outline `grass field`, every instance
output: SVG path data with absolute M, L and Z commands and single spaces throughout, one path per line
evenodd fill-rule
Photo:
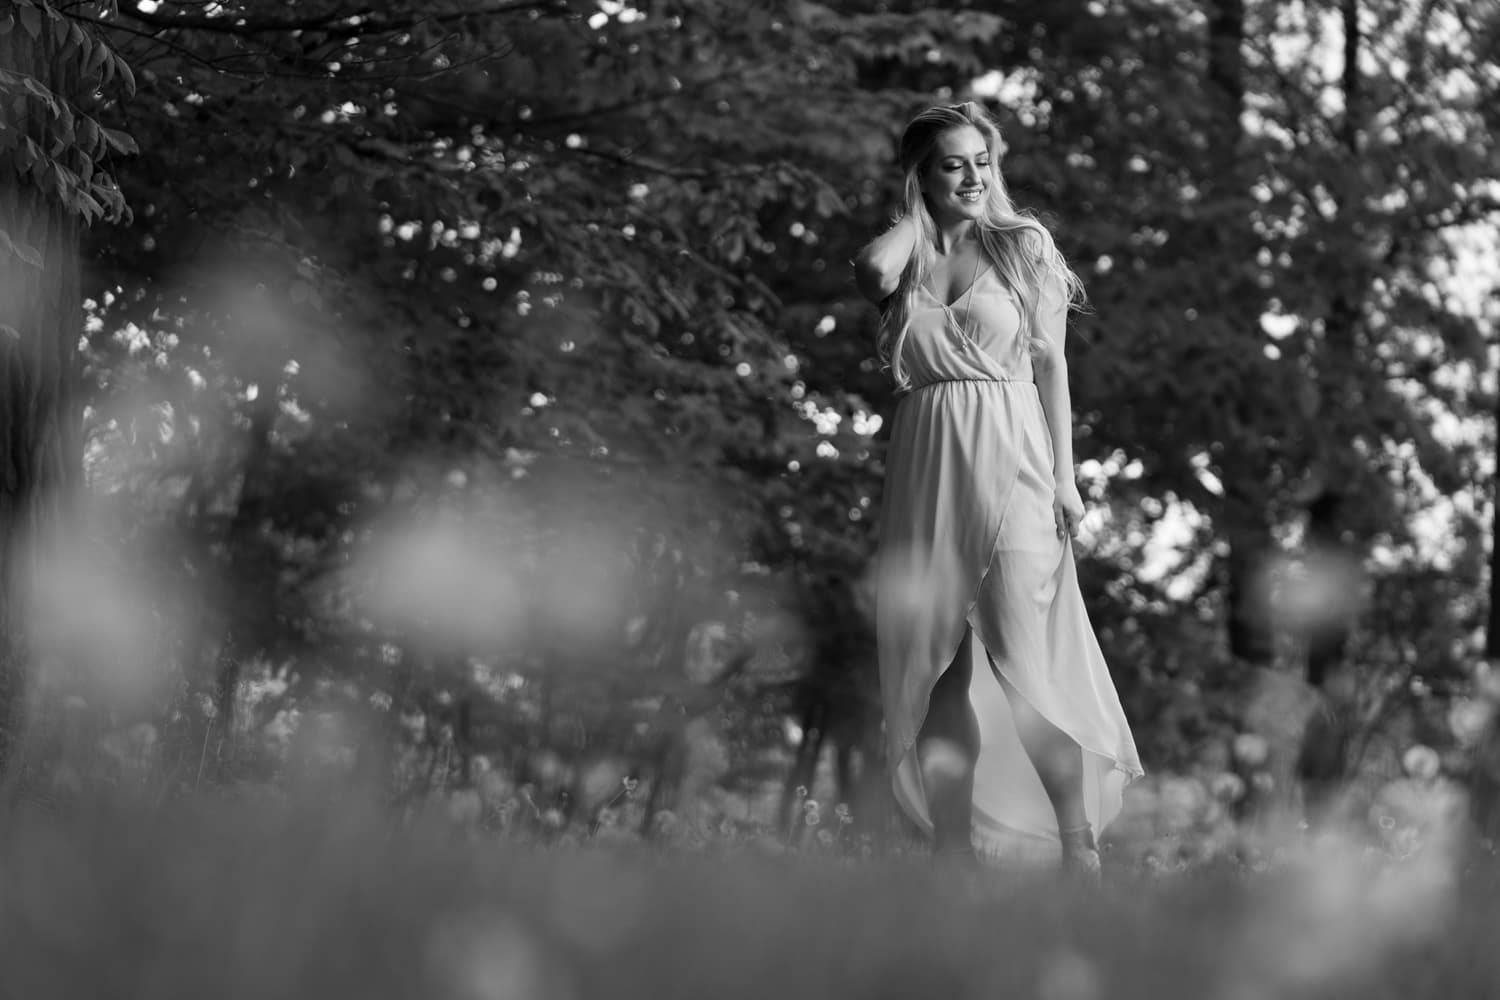
M 11 998 L 463 998 L 467 1000 L 574 1000 L 578 998 L 1040 998 L 1044 1000 L 1500 997 L 1500 865 L 1492 856 L 1436 847 L 1398 864 L 1332 843 L 1295 852 L 1267 873 L 1223 869 L 1154 876 L 1116 870 L 1102 891 L 1061 884 L 1046 875 L 941 870 L 921 860 L 844 862 L 723 852 L 659 853 L 639 848 L 543 848 L 478 837 L 437 822 L 398 824 L 372 809 L 331 797 L 317 804 L 203 801 L 148 811 L 102 806 L 9 814 L 0 829 L 0 997 Z

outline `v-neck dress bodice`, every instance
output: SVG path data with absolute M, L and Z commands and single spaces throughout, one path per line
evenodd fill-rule
M 920 289 L 901 358 L 914 388 L 933 382 L 969 378 L 1017 379 L 1031 382 L 1033 375 L 1030 354 L 1026 347 L 1019 302 L 991 267 L 979 272 L 968 288 L 951 304 L 945 304 L 927 288 Z
M 877 566 L 877 637 L 888 756 L 896 799 L 906 815 L 928 834 L 933 829 L 914 749 L 934 685 L 954 659 L 967 630 L 973 630 L 970 700 L 980 723 L 981 743 L 973 796 L 973 842 L 982 853 L 995 858 L 1056 858 L 1060 852 L 1056 820 L 1047 795 L 1018 738 L 1002 677 L 1034 709 L 1073 738 L 1085 752 L 1085 811 L 1098 832 L 1120 811 L 1124 784 L 1143 773 L 1132 736 L 1083 603 L 1070 540 L 1058 538 L 1053 518 L 1053 450 L 1018 301 L 993 268 L 986 268 L 951 305 L 926 290 L 919 292 L 900 358 L 912 384 L 897 406 L 887 453 Z M 1040 323 L 1061 326 L 1065 310 L 1043 308 Z

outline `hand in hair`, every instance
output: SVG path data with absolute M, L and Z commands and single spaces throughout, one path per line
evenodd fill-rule
M 917 244 L 918 236 L 917 221 L 909 215 L 901 218 L 887 231 L 860 250 L 852 262 L 858 289 L 865 298 L 878 305 L 894 292 Z

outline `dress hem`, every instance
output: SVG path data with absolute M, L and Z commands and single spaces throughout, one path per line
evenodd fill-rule
M 931 693 L 956 658 L 958 649 L 962 646 L 964 633 L 972 632 L 983 648 L 986 660 L 992 670 L 1026 701 L 1042 718 L 1067 735 L 1086 753 L 1110 762 L 1110 767 L 1106 773 L 1121 772 L 1126 776 L 1126 786 L 1144 776 L 1144 769 L 1138 765 L 1128 766 L 1114 753 L 1091 748 L 1041 710 L 1002 667 L 972 619 L 985 583 L 993 571 L 1006 518 L 1009 514 L 1014 486 L 1013 479 L 994 537 L 985 570 L 976 582 L 972 596 L 961 620 L 965 625 L 964 632 L 960 634 L 953 654 L 935 676 L 922 701 L 922 709 L 912 730 L 912 737 L 905 741 L 891 768 L 892 791 L 897 793 L 901 767 L 912 753 L 930 710 Z M 930 832 L 931 819 L 908 815 L 925 832 Z M 921 771 L 919 766 L 916 771 L 918 787 L 926 801 L 927 794 L 922 785 Z M 1071 557 L 1071 538 L 1065 542 L 1064 558 Z M 899 794 L 895 794 L 898 804 L 909 814 Z

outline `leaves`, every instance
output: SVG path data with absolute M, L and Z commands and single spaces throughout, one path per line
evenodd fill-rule
M 133 97 L 137 91 L 137 82 L 133 72 L 128 62 L 116 53 L 111 52 L 108 65 L 112 67 L 113 74 L 119 77 L 123 85 L 125 94 Z M 108 78 L 104 81 L 106 86 L 112 82 L 112 78 Z
M 873 357 L 875 313 L 854 294 L 847 261 L 887 220 L 900 192 L 892 161 L 901 122 L 925 103 L 963 99 L 973 78 L 1005 126 L 1007 178 L 1018 203 L 1047 215 L 1094 301 L 1072 341 L 1080 459 L 1098 462 L 1114 552 L 1084 561 L 1112 650 L 1144 705 L 1164 689 L 1149 677 L 1201 670 L 1228 503 L 1201 485 L 1207 469 L 1241 508 L 1295 539 L 1307 472 L 1334 445 L 1360 442 L 1346 477 L 1361 499 L 1350 525 L 1400 535 L 1425 501 L 1392 501 L 1406 475 L 1462 484 L 1475 462 L 1432 426 L 1480 406 L 1449 374 L 1484 357 L 1485 330 L 1422 294 L 1443 251 L 1433 229 L 1463 191 L 1492 179 L 1493 144 L 1474 131 L 1436 129 L 1435 92 L 1401 98 L 1351 157 L 1313 70 L 1248 60 L 1247 84 L 1264 132 L 1246 137 L 1239 177 L 1219 170 L 1197 6 L 986 4 L 984 14 L 897 3 L 651 5 L 644 19 L 580 21 L 557 10 L 436 23 L 427 7 L 402 2 L 358 25 L 337 20 L 332 0 L 314 0 L 296 15 L 326 27 L 250 30 L 165 2 L 150 47 L 108 27 L 68 36 L 85 73 L 129 91 L 135 78 L 106 43 L 137 53 L 150 102 L 52 110 L 19 76 L 1 86 L 50 129 L 26 138 L 0 131 L 17 167 L 87 218 L 140 216 L 95 240 L 94 301 L 114 297 L 106 330 L 132 323 L 155 340 L 138 358 L 99 336 L 89 355 L 104 396 L 159 399 L 179 437 L 108 438 L 99 452 L 132 470 L 202 465 L 203 510 L 233 505 L 251 382 L 278 403 L 264 484 L 268 497 L 265 561 L 276 581 L 306 580 L 314 564 L 348 562 L 353 538 L 415 496 L 468 505 L 484 491 L 450 486 L 494 474 L 494 501 L 556 517 L 552 527 L 516 529 L 530 543 L 568 529 L 570 517 L 648 526 L 681 561 L 672 614 L 724 614 L 748 564 L 763 568 L 787 614 L 825 600 L 808 629 L 831 676 L 859 677 L 858 618 L 837 580 L 860 580 L 872 552 L 883 464 L 873 416 L 890 414 L 892 392 Z M 272 587 L 280 631 L 312 636 L 322 626 L 293 582 Z M 1165 509 L 1194 525 L 1157 581 L 1140 568 L 1160 541 Z M 236 337 L 239 284 L 263 288 L 273 334 Z M 1337 291 L 1356 303 L 1353 348 L 1329 333 Z M 1295 331 L 1278 339 L 1263 328 L 1262 313 L 1284 316 Z M 286 13 L 258 0 L 241 7 L 248 22 Z M 1304 31 L 1270 19 L 1251 36 Z M 1386 385 L 1397 369 L 1419 387 L 1409 394 Z M 440 41 L 449 69 L 434 72 L 430 47 Z M 553 510 L 567 496 L 591 497 L 564 515 Z M 313 373 L 341 370 L 357 392 Z M 309 677 L 337 657 L 307 655 Z M 101 165 L 118 154 L 119 187 Z M 263 642 L 292 644 L 266 624 Z
M 41 27 L 41 10 L 23 0 L 19 5 L 18 14 L 22 25 L 28 35 L 34 40 L 39 39 Z
M 104 128 L 99 131 L 105 142 L 112 151 L 123 153 L 127 155 L 139 155 L 140 150 L 134 138 L 127 133 L 119 130 L 108 128 Z
M 27 244 L 14 241 L 7 231 L 0 229 L 0 250 L 14 255 L 29 265 L 39 269 L 43 267 L 45 262 L 43 256 L 39 250 Z
M 93 117 L 82 112 L 35 75 L 16 69 L 0 70 L 0 89 L 13 93 L 14 122 L 23 126 L 30 120 L 30 135 L 17 128 L 0 125 L 0 149 L 14 149 L 13 163 L 19 177 L 27 178 L 48 197 L 56 198 L 89 223 L 98 218 L 121 219 L 127 214 L 122 198 L 101 182 L 108 177 L 98 173 L 97 162 L 110 153 L 139 155 L 137 141 L 123 130 L 101 127 Z M 117 59 L 107 45 L 94 43 L 78 22 L 69 22 L 61 44 L 88 50 L 90 60 Z M 27 107 L 40 107 L 46 117 L 30 115 Z M 60 22 L 60 17 L 48 8 L 48 16 Z

